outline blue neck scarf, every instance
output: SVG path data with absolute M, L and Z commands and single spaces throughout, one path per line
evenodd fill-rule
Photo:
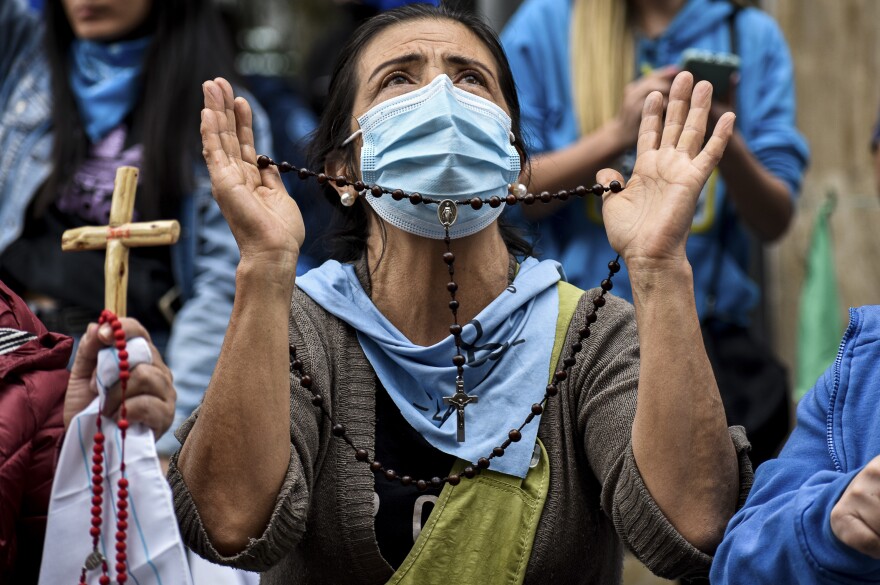
M 466 442 L 459 443 L 456 438 L 457 418 L 455 408 L 444 403 L 442 398 L 454 395 L 456 368 L 451 364 L 455 349 L 452 335 L 429 347 L 414 345 L 382 315 L 362 287 L 353 266 L 330 261 L 296 279 L 298 287 L 323 308 L 355 329 L 360 345 L 382 384 L 405 418 L 431 445 L 443 452 L 473 463 L 504 441 L 510 429 L 518 428 L 534 403 L 541 401 L 547 384 L 559 305 L 557 283 L 563 276 L 559 263 L 528 258 L 523 262 L 513 283 L 462 329 L 462 350 L 467 360 L 464 370 L 465 392 L 480 399 L 465 408 Z M 510 445 L 503 457 L 493 459 L 490 469 L 522 478 L 527 474 L 536 440 L 539 422 L 537 418 L 523 428 L 521 441 Z
M 77 39 L 72 42 L 69 80 L 85 130 L 92 144 L 97 143 L 122 122 L 132 110 L 139 96 L 141 87 L 141 74 L 146 51 L 151 41 L 151 36 L 135 40 L 110 43 L 102 43 Z

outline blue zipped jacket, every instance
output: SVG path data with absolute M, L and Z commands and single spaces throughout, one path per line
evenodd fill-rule
M 754 8 L 743 9 L 735 16 L 734 28 L 741 60 L 740 79 L 735 98 L 738 128 L 751 152 L 767 170 L 786 184 L 793 198 L 798 195 L 809 155 L 807 144 L 795 126 L 795 103 L 793 71 L 789 51 L 779 27 L 768 14 Z M 506 25 L 501 38 L 513 72 L 520 101 L 524 139 L 532 154 L 552 152 L 569 146 L 581 137 L 573 96 L 570 48 L 573 0 L 526 0 Z M 708 315 L 709 297 L 714 288 L 716 314 L 729 321 L 744 324 L 761 296 L 748 274 L 750 253 L 747 237 L 736 221 L 722 221 L 731 216 L 722 179 L 711 177 L 700 198 L 687 245 L 687 256 L 693 268 L 697 308 L 701 318 Z M 574 201 L 540 223 L 536 245 L 543 256 L 560 260 L 570 282 L 586 290 L 597 285 L 608 275 L 607 262 L 616 256 L 607 239 L 597 199 Z M 655 39 L 637 37 L 633 79 L 647 70 L 680 64 L 683 51 L 693 48 L 716 52 L 732 51 L 731 22 L 734 6 L 726 0 L 688 0 L 661 36 Z M 625 266 L 615 283 L 615 294 L 633 301 Z M 627 171 L 624 164 L 614 164 L 622 173 Z M 726 230 L 726 243 L 722 246 L 722 230 Z
M 838 351 L 837 359 L 799 404 L 796 428 L 778 458 L 764 463 L 756 472 L 753 487 L 744 507 L 733 517 L 714 559 L 711 575 L 712 585 L 786 585 L 880 583 L 880 562 L 841 543 L 830 529 L 830 513 L 851 481 L 880 451 L 880 305 L 850 310 L 850 322 Z
M 204 164 L 198 164 L 195 173 L 195 189 L 184 198 L 178 218 L 181 224 L 181 239 L 171 250 L 173 275 L 184 304 L 175 319 L 165 351 L 167 362 L 173 373 L 177 397 L 175 420 L 171 430 L 157 444 L 160 453 L 171 454 L 180 446 L 171 431 L 184 421 L 199 403 L 213 372 L 231 312 L 235 288 L 235 272 L 239 257 L 237 244 L 211 193 L 210 181 Z M 0 5 L 0 253 L 22 234 L 28 206 L 50 174 L 52 146 L 50 71 L 42 42 L 43 24 L 22 0 L 1 0 Z M 272 152 L 267 118 L 256 103 L 249 99 L 254 111 L 254 126 L 258 152 Z M 194 118 L 194 132 L 199 122 Z

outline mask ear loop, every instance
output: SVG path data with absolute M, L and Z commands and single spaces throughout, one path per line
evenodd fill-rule
M 511 146 L 512 144 L 513 146 L 516 142 L 516 138 L 513 132 L 509 130 L 508 133 Z M 351 139 L 352 138 L 348 139 L 351 140 Z
M 353 133 L 343 142 L 341 146 L 344 147 L 351 143 L 351 142 L 363 133 L 363 129 L 358 129 Z

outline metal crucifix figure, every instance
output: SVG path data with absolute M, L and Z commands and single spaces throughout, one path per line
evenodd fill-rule
M 463 380 L 459 377 L 456 381 L 456 393 L 452 396 L 443 398 L 444 402 L 455 406 L 457 414 L 457 442 L 465 442 L 465 408 L 468 404 L 478 402 L 478 397 L 469 395 L 464 390 L 464 385 Z

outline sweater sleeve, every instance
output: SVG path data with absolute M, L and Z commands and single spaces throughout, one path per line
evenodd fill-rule
M 325 451 L 329 433 L 320 415 L 310 402 L 311 395 L 300 387 L 297 378 L 291 375 L 291 457 L 283 484 L 280 489 L 270 521 L 259 538 L 251 540 L 245 549 L 234 555 L 225 556 L 216 551 L 205 530 L 198 512 L 177 465 L 179 452 L 172 457 L 168 477 L 173 491 L 176 514 L 184 542 L 199 555 L 212 562 L 252 571 L 266 571 L 280 561 L 303 538 L 317 468 Z M 296 357 L 304 363 L 304 369 L 313 379 L 317 387 L 330 388 L 333 383 L 330 367 L 332 346 L 326 342 L 327 327 L 321 323 L 323 314 L 312 301 L 297 289 L 293 298 L 289 328 L 290 343 L 296 348 Z M 177 437 L 183 444 L 198 419 L 197 409 L 177 432 Z
M 753 490 L 744 506 L 732 519 L 716 555 L 711 577 L 712 583 L 720 585 L 746 584 L 753 585 L 787 583 L 795 574 L 800 585 L 832 583 L 880 583 L 880 560 L 871 558 L 841 543 L 830 528 L 831 511 L 853 478 L 862 470 L 863 466 L 845 471 L 836 466 L 828 450 L 827 421 L 834 383 L 833 365 L 801 401 L 798 407 L 797 426 L 777 459 L 768 461 L 758 469 Z
M 689 543 L 668 520 L 653 499 L 643 481 L 633 455 L 631 437 L 636 408 L 639 373 L 639 349 L 634 310 L 628 302 L 608 295 L 606 305 L 600 310 L 590 338 L 588 359 L 578 362 L 590 365 L 575 372 L 575 382 L 581 390 L 577 395 L 578 427 L 591 468 L 602 486 L 601 507 L 612 520 L 618 534 L 630 550 L 656 575 L 667 578 L 693 577 L 707 574 L 713 558 Z M 740 471 L 740 502 L 744 500 L 750 487 L 752 474 L 747 454 L 749 444 L 741 427 L 731 427 L 730 433 L 738 455 Z M 572 323 L 582 323 L 595 290 L 583 297 Z M 576 327 L 571 327 L 568 344 L 576 339 Z

